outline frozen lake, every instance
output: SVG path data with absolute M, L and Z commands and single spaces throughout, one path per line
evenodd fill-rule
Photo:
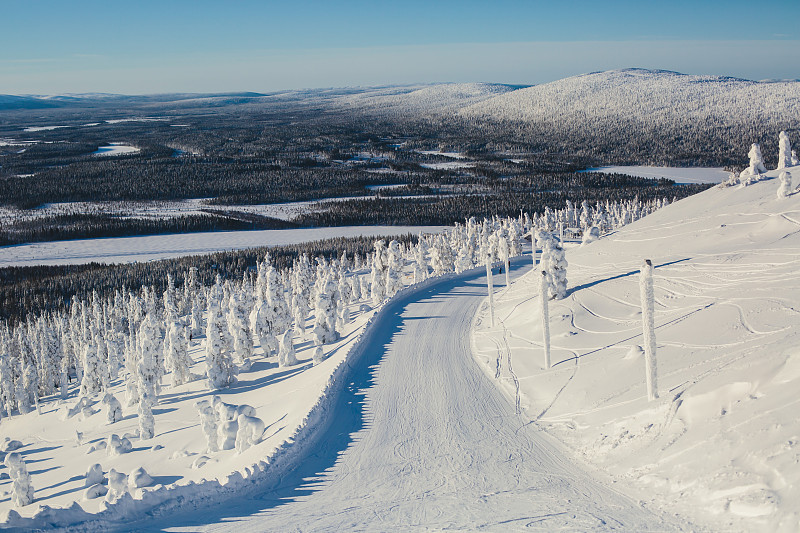
M 722 168 L 706 167 L 681 168 L 677 167 L 632 166 L 606 166 L 587 169 L 581 172 L 618 173 L 632 176 L 655 179 L 662 178 L 672 179 L 677 183 L 720 183 L 729 177 L 729 173 Z
M 110 264 L 140 262 L 191 255 L 200 255 L 223 251 L 269 246 L 287 245 L 337 237 L 376 236 L 441 232 L 446 226 L 349 226 L 345 227 L 218 232 L 212 232 L 109 238 L 46 242 L 0 247 L 0 267 L 69 264 L 83 264 L 93 262 Z

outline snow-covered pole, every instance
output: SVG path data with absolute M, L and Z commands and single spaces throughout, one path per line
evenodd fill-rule
M 491 326 L 494 327 L 495 325 L 494 305 L 493 292 L 492 267 L 491 260 L 491 252 L 486 257 L 485 262 L 486 266 L 487 284 L 489 303 L 489 310 L 490 314 Z
M 548 291 L 549 285 L 546 271 L 541 271 L 540 286 L 540 294 L 543 338 L 544 354 L 544 361 L 545 369 L 550 369 L 551 365 L 550 342 L 549 314 Z
M 653 268 L 651 260 L 645 259 L 644 263 L 640 272 L 640 286 L 645 359 L 646 383 L 647 387 L 648 399 L 651 401 L 658 398 L 657 381 L 656 354 L 656 345 L 654 321 L 654 300 L 653 277 Z

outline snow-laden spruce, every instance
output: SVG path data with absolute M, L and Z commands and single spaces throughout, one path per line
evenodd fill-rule
M 17 506 L 25 506 L 31 504 L 34 499 L 34 491 L 26 465 L 20 453 L 15 451 L 6 454 L 4 461 L 5 466 L 12 483 L 11 490 L 11 501 Z
M 788 167 L 793 166 L 792 157 L 793 153 L 792 153 L 790 140 L 788 135 L 785 131 L 781 131 L 779 135 L 779 152 L 777 169 L 782 169 Z
M 780 199 L 785 198 L 792 193 L 792 177 L 790 172 L 784 171 L 779 174 L 779 187 L 777 191 L 777 198 Z

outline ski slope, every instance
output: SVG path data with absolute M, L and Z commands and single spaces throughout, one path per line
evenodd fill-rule
M 328 424 L 305 456 L 297 458 L 298 467 L 267 486 L 256 486 L 219 505 L 124 526 L 142 531 L 268 531 L 439 530 L 599 530 L 658 531 L 682 529 L 682 524 L 667 522 L 618 492 L 598 483 L 585 470 L 566 459 L 557 444 L 521 416 L 474 362 L 470 350 L 470 324 L 485 295 L 485 276 L 479 267 L 458 276 L 440 277 L 391 299 L 366 334 L 364 353 L 349 375 L 328 416 Z M 515 272 L 527 270 L 530 259 L 520 258 L 515 262 Z
M 549 305 L 553 367 L 545 371 L 538 278 L 529 273 L 496 298 L 498 323 L 493 329 L 482 322 L 474 331 L 476 358 L 493 377 L 500 366 L 499 386 L 515 399 L 519 384 L 519 401 L 524 412 L 586 460 L 638 492 L 640 500 L 722 531 L 797 531 L 800 527 L 800 426 L 797 415 L 800 380 L 800 191 L 784 199 L 776 198 L 778 171 L 769 171 L 764 180 L 747 186 L 717 187 L 672 204 L 596 242 L 567 251 L 568 296 Z M 638 270 L 646 257 L 653 261 L 659 399 L 648 403 L 646 395 Z M 800 167 L 790 168 L 797 187 Z

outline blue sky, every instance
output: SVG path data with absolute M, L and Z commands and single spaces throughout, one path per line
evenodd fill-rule
M 660 68 L 690 73 L 724 74 L 750 78 L 800 78 L 800 0 L 720 1 L 646 0 L 636 1 L 570 0 L 416 1 L 239 1 L 217 2 L 198 0 L 76 1 L 2 0 L 0 14 L 0 93 L 118 92 L 131 94 L 160 92 L 267 91 L 291 88 L 414 83 L 444 81 L 484 81 L 520 84 L 540 83 L 583 72 L 628 67 Z

